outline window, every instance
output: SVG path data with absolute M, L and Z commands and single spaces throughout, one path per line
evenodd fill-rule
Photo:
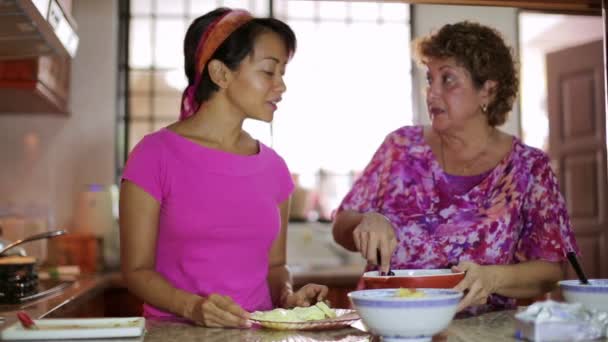
M 302 217 L 327 219 L 351 185 L 354 178 L 365 166 L 385 136 L 391 131 L 412 121 L 409 5 L 402 3 L 377 3 L 373 2 L 280 0 L 271 3 L 267 0 L 218 1 L 186 0 L 131 0 L 129 12 L 121 17 L 128 23 L 128 51 L 122 71 L 129 77 L 125 97 L 124 129 L 118 128 L 124 135 L 125 156 L 144 135 L 167 125 L 176 120 L 179 114 L 181 94 L 186 85 L 183 69 L 182 43 L 185 30 L 194 18 L 219 6 L 244 8 L 259 16 L 266 16 L 272 11 L 275 17 L 287 22 L 294 30 L 298 39 L 298 50 L 287 68 L 286 81 L 288 89 L 271 124 L 247 120 L 244 128 L 262 142 L 272 147 L 283 156 L 305 192 Z
M 314 218 L 328 219 L 352 184 L 354 176 L 364 168 L 386 135 L 399 127 L 412 122 L 409 5 L 402 3 L 389 3 L 292 0 L 281 2 L 276 11 L 277 17 L 288 22 L 298 36 L 298 50 L 287 68 L 286 79 L 288 90 L 283 97 L 273 123 L 272 145 L 285 159 L 293 174 L 297 174 L 302 187 L 307 189 L 311 195 L 307 200 L 313 202 L 301 205 L 308 208 L 300 216 L 305 219 Z

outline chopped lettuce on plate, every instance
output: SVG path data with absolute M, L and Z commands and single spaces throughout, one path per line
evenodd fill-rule
M 252 314 L 252 318 L 258 320 L 280 322 L 300 322 L 320 320 L 328 318 L 335 318 L 336 314 L 334 310 L 330 308 L 323 302 L 319 302 L 313 306 L 307 307 L 298 307 L 291 309 L 287 309 L 279 308 L 268 311 L 257 311 Z

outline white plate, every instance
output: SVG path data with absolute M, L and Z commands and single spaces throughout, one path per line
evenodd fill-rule
M 280 330 L 320 330 L 337 329 L 346 327 L 360 319 L 355 310 L 345 309 L 334 309 L 338 317 L 335 318 L 319 320 L 298 322 L 284 322 L 250 319 L 251 321 L 256 323 L 265 328 Z
M 126 337 L 137 337 L 143 334 L 145 327 L 145 319 L 142 317 L 129 317 L 127 318 L 101 318 L 79 319 L 40 319 L 34 321 L 38 329 L 27 329 L 22 326 L 20 322 L 15 323 L 3 330 L 0 334 L 1 340 L 35 340 L 101 338 Z

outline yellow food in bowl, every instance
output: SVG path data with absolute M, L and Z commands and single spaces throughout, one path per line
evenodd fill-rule
M 425 296 L 424 292 L 413 289 L 403 288 L 399 288 L 395 293 L 395 297 L 404 298 L 421 298 Z

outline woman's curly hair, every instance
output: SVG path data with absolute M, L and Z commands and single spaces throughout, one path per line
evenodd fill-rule
M 511 48 L 507 46 L 501 34 L 492 28 L 468 21 L 452 24 L 447 24 L 434 34 L 419 39 L 414 42 L 415 59 L 420 63 L 424 63 L 431 58 L 437 58 L 441 59 L 452 58 L 469 72 L 476 88 L 480 89 L 487 80 L 497 81 L 493 103 L 488 104 L 486 115 L 491 126 L 498 126 L 505 122 L 508 114 L 511 110 L 518 91 L 519 83 L 515 62 Z

